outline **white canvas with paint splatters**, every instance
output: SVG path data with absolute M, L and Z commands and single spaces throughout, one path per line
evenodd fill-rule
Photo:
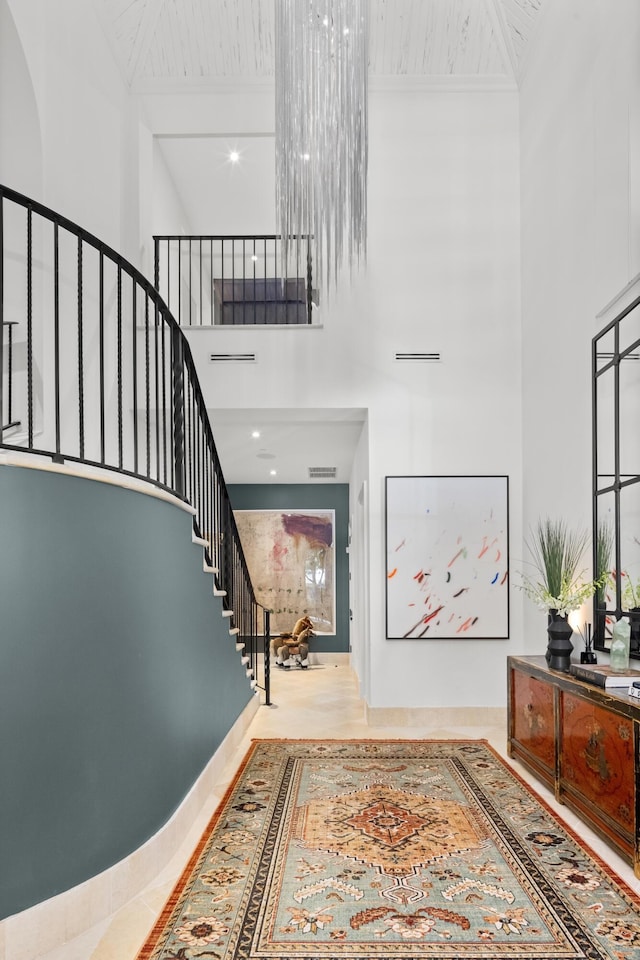
M 386 635 L 388 639 L 507 639 L 509 635 L 509 581 L 508 476 L 435 476 L 431 477 L 386 477 Z

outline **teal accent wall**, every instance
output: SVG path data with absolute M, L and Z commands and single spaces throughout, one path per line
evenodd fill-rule
M 0 465 L 0 919 L 85 881 L 134 851 L 168 821 L 253 695 L 218 599 L 213 597 L 211 576 L 202 573 L 202 548 L 191 544 L 192 517 L 174 505 L 112 485 L 28 469 Z
M 349 641 L 349 573 L 348 556 L 349 484 L 301 484 L 297 485 L 277 484 L 230 484 L 228 488 L 233 510 L 244 510 L 252 509 L 272 510 L 334 509 L 335 513 L 336 604 L 336 636 L 317 637 L 313 641 L 312 652 L 348 652 L 350 648 Z

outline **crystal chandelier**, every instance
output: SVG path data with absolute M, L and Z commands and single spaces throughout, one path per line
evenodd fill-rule
M 322 287 L 336 281 L 339 270 L 347 263 L 350 268 L 366 256 L 368 73 L 368 0 L 275 0 L 276 46 L 275 84 L 276 104 L 276 206 L 285 257 L 292 237 L 310 234 L 314 238 L 316 274 Z

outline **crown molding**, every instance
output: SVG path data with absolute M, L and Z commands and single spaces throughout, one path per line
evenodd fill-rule
M 369 74 L 369 91 L 374 92 L 414 92 L 418 93 L 433 92 L 518 92 L 518 87 L 514 78 L 504 75 L 445 75 L 421 76 L 395 75 L 383 76 Z
M 506 75 L 380 75 L 370 74 L 368 82 L 370 92 L 413 92 L 417 93 L 434 92 L 518 92 L 518 87 L 514 78 Z M 185 78 L 141 79 L 134 82 L 131 88 L 132 93 L 144 96 L 158 96 L 170 94 L 185 95 L 201 95 L 243 93 L 275 93 L 275 83 L 273 78 L 221 77 L 209 78 Z

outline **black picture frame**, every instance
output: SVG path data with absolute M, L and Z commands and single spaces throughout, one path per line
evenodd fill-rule
M 392 640 L 508 639 L 510 614 L 509 583 L 509 479 L 507 475 L 489 476 L 385 476 L 386 638 Z

